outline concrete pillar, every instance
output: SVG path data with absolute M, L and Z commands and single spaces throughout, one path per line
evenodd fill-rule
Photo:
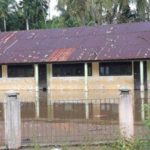
M 8 149 L 19 149 L 17 148 L 21 147 L 21 117 L 20 106 L 20 102 L 17 98 L 17 95 L 20 93 L 14 92 L 10 92 L 6 94 L 7 98 L 6 96 L 6 104 L 4 105 L 5 109 L 4 107 L 5 115 L 5 139 L 6 145 Z
M 84 65 L 84 79 L 85 91 L 88 91 L 88 64 L 86 62 Z
M 35 80 L 36 88 L 35 86 L 36 91 L 39 91 L 39 69 L 38 64 L 35 64 L 34 67 L 35 76 Z
M 8 72 L 7 65 L 2 65 L 2 78 L 7 78 L 8 76 Z
M 119 120 L 120 132 L 123 137 L 129 139 L 133 137 L 134 135 L 134 117 L 133 104 L 133 100 L 131 94 L 128 93 L 130 92 L 126 90 L 122 90 L 121 92 L 119 104 Z
M 99 77 L 99 63 L 98 62 L 94 62 L 93 64 L 92 62 L 92 76 Z
M 50 90 L 51 89 L 51 85 L 52 81 L 51 83 L 52 77 L 52 64 L 47 64 L 47 89 Z
M 147 62 L 147 81 L 148 89 L 150 89 L 150 60 L 148 61 Z
M 143 91 L 144 91 L 144 62 L 142 61 L 140 61 L 140 90 Z

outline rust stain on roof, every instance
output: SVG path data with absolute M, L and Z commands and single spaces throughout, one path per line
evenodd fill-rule
M 67 61 L 72 54 L 75 50 L 75 48 L 64 48 L 62 49 L 58 49 L 53 52 L 48 59 L 48 60 L 53 62 L 58 61 Z

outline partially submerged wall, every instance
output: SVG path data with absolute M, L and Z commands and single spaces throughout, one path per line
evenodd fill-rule
M 91 76 L 93 77 L 88 77 L 88 89 L 118 89 L 123 88 L 134 89 L 134 81 L 133 76 L 116 76 L 104 77 L 98 76 L 100 77 L 95 77 Z M 84 90 L 84 77 L 52 77 L 52 79 L 50 85 L 50 89 L 53 90 L 74 90 L 72 89 L 80 90 Z
M 84 77 L 52 77 L 51 83 L 50 84 L 50 88 L 53 90 L 61 89 L 62 90 L 70 90 L 77 89 L 81 90 L 84 89 Z
M 87 79 L 87 85 L 89 90 L 96 89 L 118 89 L 123 88 L 134 89 L 134 77 L 133 75 L 127 76 L 100 76 L 99 73 L 99 63 L 92 63 L 92 76 L 88 76 Z M 85 88 L 85 77 L 51 77 L 51 79 L 49 83 L 49 86 L 51 90 L 84 90 Z
M 129 89 L 134 89 L 134 84 L 133 80 L 134 81 L 132 76 L 111 76 L 107 77 L 92 77 L 94 78 L 89 77 L 88 82 L 88 89 L 113 89 L 111 90 L 116 89 L 126 88 Z
M 55 77 L 49 76 L 49 79 L 47 79 L 48 83 L 48 89 L 53 90 L 85 90 L 87 85 L 87 89 L 91 90 L 100 89 L 118 89 L 123 88 L 134 89 L 134 77 L 133 75 L 127 76 L 100 76 L 99 73 L 99 63 L 92 63 L 92 76 L 88 76 L 87 79 L 85 76 L 79 77 Z M 14 78 L 7 77 L 7 67 L 8 66 L 4 65 L 2 67 L 2 78 L 0 78 L 0 90 L 35 90 L 38 85 L 38 81 L 35 80 L 37 79 L 38 80 L 38 72 L 37 71 L 36 76 L 32 77 L 18 77 Z
M 0 81 L 0 90 L 31 90 L 35 89 L 35 79 L 33 78 L 1 78 Z
M 7 67 L 6 65 L 2 65 L 2 78 L 0 78 L 0 90 L 28 90 L 35 89 L 36 85 L 35 84 L 35 78 L 33 77 L 23 77 L 9 78 L 7 74 L 8 74 Z

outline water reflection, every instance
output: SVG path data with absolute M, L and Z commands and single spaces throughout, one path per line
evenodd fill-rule
M 88 92 L 80 91 L 51 91 L 47 92 L 39 91 L 41 92 L 27 91 L 19 91 L 20 93 L 19 99 L 21 100 L 21 112 L 22 118 L 34 119 L 38 118 L 61 119 L 92 119 L 111 120 L 118 121 L 119 115 L 119 91 L 111 90 L 99 91 L 101 90 L 93 90 Z M 148 93 L 147 91 L 142 93 L 138 91 L 136 91 L 131 93 L 134 100 L 134 120 L 139 122 L 145 120 L 145 118 L 144 105 L 150 101 L 148 97 Z M 0 118 L 3 118 L 4 111 L 3 110 L 3 102 L 5 98 L 5 91 L 1 91 L 0 94 L 1 101 L 0 106 Z
M 4 112 L 3 107 L 3 103 L 0 103 L 0 119 L 4 119 Z
M 135 121 L 144 121 L 146 116 L 145 117 L 146 113 L 144 109 L 145 105 L 145 104 L 149 104 L 150 98 L 148 95 L 149 91 L 142 92 L 138 91 L 135 91 L 134 96 L 134 117 Z

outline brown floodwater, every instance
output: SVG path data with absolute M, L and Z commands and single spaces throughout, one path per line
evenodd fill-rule
M 116 90 L 92 90 L 88 92 L 86 92 L 78 90 L 73 90 L 75 91 L 41 91 L 37 92 L 33 91 L 19 91 L 20 94 L 19 94 L 18 98 L 21 102 L 21 114 L 22 118 L 31 119 L 41 118 L 46 119 L 51 119 L 51 118 L 48 117 L 52 117 L 52 119 L 92 119 L 110 120 L 118 121 L 119 115 L 119 108 L 118 110 L 119 104 L 120 92 Z M 144 110 L 144 104 L 146 104 L 150 102 L 149 93 L 148 91 L 143 92 L 137 91 L 131 91 L 130 94 L 132 97 L 134 114 L 134 121 L 140 121 L 144 120 L 146 113 L 142 110 Z M 6 94 L 5 96 L 6 91 L 0 91 L 0 118 L 3 118 L 4 112 L 3 107 L 3 103 L 6 98 Z

